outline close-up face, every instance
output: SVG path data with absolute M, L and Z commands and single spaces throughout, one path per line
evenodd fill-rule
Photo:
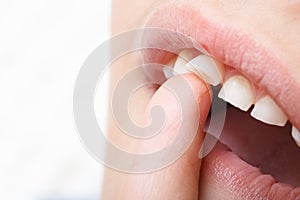
M 185 74 L 192 74 L 192 78 L 187 78 L 194 89 L 206 87 L 206 94 L 213 94 L 213 98 L 218 98 L 227 103 L 226 118 L 222 132 L 214 149 L 206 156 L 202 160 L 199 170 L 199 176 L 195 182 L 199 187 L 198 198 L 203 199 L 300 199 L 300 132 L 300 100 L 300 38 L 300 1 L 294 0 L 270 0 L 264 1 L 252 0 L 187 0 L 183 1 L 163 0 L 134 0 L 128 1 L 114 0 L 112 4 L 112 34 L 115 35 L 138 28 L 154 28 L 169 31 L 163 31 L 159 34 L 148 35 L 142 41 L 162 48 L 146 50 L 141 53 L 142 61 L 146 63 L 157 63 L 170 66 L 180 75 Z M 130 64 L 136 62 L 125 58 L 119 62 L 129 67 L 119 70 L 112 70 L 112 86 L 115 86 L 124 73 L 131 69 Z M 151 98 L 154 93 L 156 98 L 164 99 L 155 93 L 158 89 L 153 87 L 149 93 L 142 91 L 134 97 L 134 101 L 139 105 Z M 173 79 L 162 70 L 156 71 L 145 69 L 145 77 L 152 80 Z M 198 123 L 205 125 L 210 117 L 211 98 L 207 98 L 201 104 L 200 112 L 205 118 Z M 156 140 L 144 143 L 142 150 L 154 149 L 156 143 L 167 144 L 166 137 L 174 138 L 171 133 Z M 138 121 L 141 116 L 138 106 L 131 109 L 132 114 Z M 122 146 L 127 145 L 126 138 L 118 138 L 114 141 Z M 114 139 L 117 128 L 110 124 L 110 137 Z M 191 147 L 200 150 L 201 142 Z M 193 42 L 184 41 L 183 37 L 190 38 Z M 134 149 L 137 145 L 132 145 L 129 149 Z M 133 59 L 140 56 L 131 55 Z M 162 50 L 166 47 L 171 51 Z M 208 132 L 204 134 L 216 135 Z

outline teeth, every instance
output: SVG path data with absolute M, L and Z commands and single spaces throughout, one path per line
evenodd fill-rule
M 295 141 L 300 148 L 300 133 L 293 125 L 292 130 L 292 136 Z
M 251 116 L 263 122 L 268 124 L 280 126 L 284 126 L 285 125 L 287 121 L 287 117 L 273 100 L 271 97 L 267 96 L 265 96 L 255 103 L 255 106 L 251 113 Z
M 224 84 L 218 95 L 218 97 L 228 102 L 234 106 L 239 108 L 244 111 L 247 111 L 251 106 L 254 102 L 253 94 L 251 86 L 249 81 L 244 77 L 240 75 L 235 75 L 228 79 Z
M 164 74 L 167 79 L 175 75 L 181 74 L 192 73 L 196 74 L 202 79 L 212 86 L 216 86 L 223 83 L 223 79 L 225 71 L 223 63 L 217 61 L 208 56 L 204 55 L 200 55 L 195 58 L 195 52 L 191 52 L 190 50 L 185 50 L 180 52 L 176 60 L 177 61 L 173 60 L 170 64 L 171 67 L 175 61 L 174 68 L 164 68 Z M 244 76 L 240 75 L 234 75 L 227 79 L 224 84 L 218 95 L 218 97 L 238 108 L 246 112 L 254 103 L 254 96 L 252 87 L 250 83 Z M 251 116 L 258 120 L 268 124 L 280 126 L 284 126 L 287 122 L 287 117 L 283 112 L 273 100 L 270 96 L 265 96 L 256 102 L 254 107 L 251 113 Z M 294 126 L 292 130 L 292 135 L 294 139 L 300 148 L 300 133 Z M 186 61 L 191 60 L 188 62 Z
M 223 82 L 224 70 L 224 65 L 208 56 L 204 55 L 200 55 L 190 61 L 189 62 L 187 65 L 187 68 L 193 69 L 193 67 L 196 71 L 201 77 L 203 79 L 209 84 L 215 86 Z
M 184 51 L 180 52 L 174 65 L 174 75 L 182 74 L 191 73 L 191 71 L 187 69 L 186 64 L 187 64 L 187 60 L 188 60 L 190 56 L 188 51 Z
M 163 70 L 164 75 L 166 79 L 169 79 L 174 76 L 172 68 L 168 67 L 164 67 Z

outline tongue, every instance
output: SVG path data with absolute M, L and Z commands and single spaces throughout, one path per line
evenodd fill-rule
M 259 168 L 265 174 L 270 174 L 279 182 L 290 184 L 294 186 L 300 186 L 300 174 L 297 169 L 300 169 L 300 148 L 297 147 L 290 135 L 291 125 L 287 124 L 284 128 L 264 124 L 252 118 L 249 113 L 240 111 L 230 105 L 226 114 L 226 119 L 220 140 L 221 142 L 225 144 L 235 153 L 248 163 Z

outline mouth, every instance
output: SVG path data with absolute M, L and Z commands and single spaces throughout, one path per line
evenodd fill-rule
M 300 167 L 300 131 L 300 105 L 296 99 L 300 94 L 300 84 L 287 59 L 278 56 L 279 49 L 273 48 L 268 48 L 262 40 L 247 31 L 216 20 L 200 11 L 188 6 L 179 6 L 172 4 L 161 8 L 154 12 L 146 23 L 146 27 L 159 28 L 175 31 L 196 41 L 196 45 L 184 40 L 179 36 L 165 34 L 148 36 L 146 40 L 149 43 L 154 43 L 158 46 L 171 48 L 172 52 L 156 49 L 148 50 L 144 55 L 144 61 L 150 63 L 161 63 L 173 67 L 178 74 L 193 73 L 203 80 L 217 92 L 216 96 L 228 103 L 225 125 L 218 143 L 211 153 L 204 159 L 201 174 L 201 185 L 214 185 L 219 190 L 223 190 L 233 198 L 254 199 L 296 199 L 300 197 L 300 175 L 297 171 Z M 157 73 L 154 77 L 167 78 L 175 74 Z M 207 196 L 207 198 L 218 199 L 217 196 Z M 202 51 L 197 47 L 201 46 Z

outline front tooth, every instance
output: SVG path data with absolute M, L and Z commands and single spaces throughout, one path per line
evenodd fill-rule
M 193 59 L 187 64 L 187 68 L 195 69 L 200 75 L 202 79 L 203 79 L 209 84 L 215 86 L 223 82 L 224 70 L 224 65 L 208 56 L 204 55 L 199 55 Z
M 166 79 L 169 79 L 174 76 L 173 71 L 171 67 L 164 67 L 163 70 L 164 75 Z
M 300 147 L 300 133 L 293 125 L 292 130 L 292 136 L 298 146 Z
M 227 80 L 225 82 L 223 86 L 218 95 L 218 97 L 228 102 L 234 106 L 239 108 L 244 111 L 247 111 L 251 106 L 254 102 L 254 99 L 251 85 L 250 83 L 244 76 L 240 75 L 235 75 L 233 76 Z
M 192 72 L 186 68 L 187 60 L 189 57 L 190 56 L 188 51 L 186 50 L 184 51 L 183 51 L 179 53 L 175 63 L 174 66 L 174 75 L 190 73 Z
M 280 126 L 284 126 L 285 125 L 287 121 L 287 117 L 286 116 L 274 101 L 271 97 L 267 96 L 265 96 L 255 103 L 254 109 L 252 110 L 251 115 L 252 117 L 256 118 L 256 119 L 268 124 Z

